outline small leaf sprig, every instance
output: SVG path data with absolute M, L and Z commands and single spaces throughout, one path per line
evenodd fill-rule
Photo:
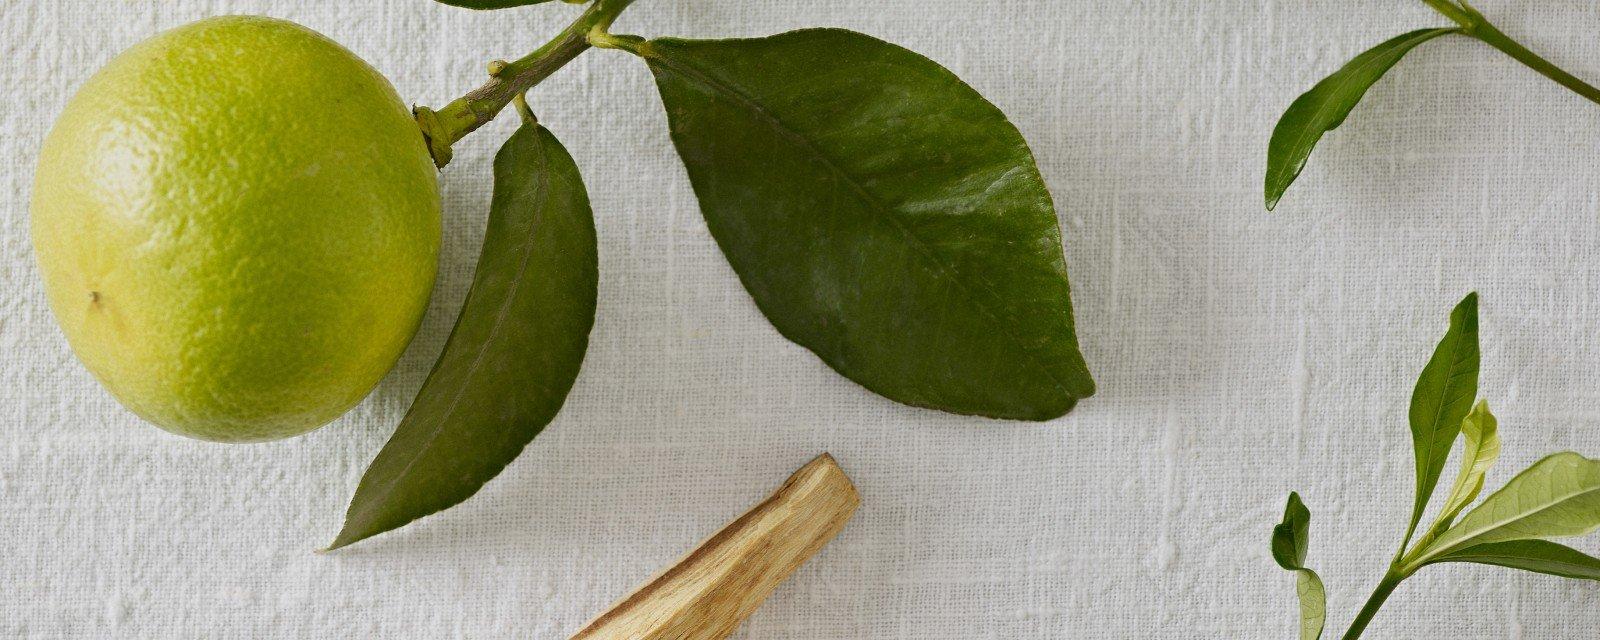
M 594 215 L 577 165 L 527 105 L 525 93 L 590 49 L 610 49 L 614 59 L 637 58 L 653 73 L 670 133 L 711 234 L 758 309 L 777 331 L 847 378 L 893 401 L 960 414 L 1039 421 L 1060 417 L 1096 390 L 1077 341 L 1061 233 L 1054 205 L 1026 141 L 998 108 L 948 70 L 920 54 L 865 34 L 839 29 L 805 29 L 762 38 L 697 40 L 613 34 L 609 27 L 635 0 L 578 0 L 587 6 L 563 31 L 525 57 L 489 65 L 490 81 L 438 109 L 417 106 L 413 112 L 437 167 L 450 163 L 453 144 L 515 104 L 526 122 L 496 155 L 488 229 L 470 291 L 443 352 L 399 426 L 361 478 L 332 550 L 397 528 L 465 501 L 505 468 L 558 415 L 580 371 L 597 311 L 598 271 Z M 544 3 L 549 0 L 438 0 L 454 6 L 488 10 Z
M 1422 0 L 1458 26 L 1420 29 L 1394 37 L 1359 55 L 1295 100 L 1277 122 L 1269 142 L 1265 180 L 1265 207 L 1272 211 L 1303 169 L 1312 151 L 1325 133 L 1339 127 L 1369 89 L 1408 53 L 1419 45 L 1447 35 L 1462 35 L 1478 40 L 1501 51 L 1532 69 L 1593 102 L 1600 103 L 1600 90 L 1556 66 L 1506 35 L 1466 0 Z
M 1394 590 L 1417 571 L 1430 565 L 1462 562 L 1500 566 L 1575 579 L 1600 580 L 1600 560 L 1550 540 L 1581 535 L 1600 529 L 1600 462 L 1568 451 L 1547 456 L 1510 480 L 1471 510 L 1466 510 L 1482 493 L 1487 472 L 1501 453 L 1497 422 L 1486 402 L 1476 401 L 1480 358 L 1478 330 L 1477 294 L 1470 294 L 1452 311 L 1449 329 L 1422 372 L 1412 396 L 1409 414 L 1416 465 L 1416 492 L 1410 521 L 1399 549 L 1377 586 L 1342 638 L 1358 639 Z M 1271 533 L 1271 554 L 1281 567 L 1297 574 L 1301 640 L 1319 640 L 1325 628 L 1326 594 L 1320 577 L 1304 563 L 1309 544 L 1310 513 L 1298 493 L 1291 493 L 1282 521 Z M 1436 488 L 1449 455 L 1458 439 L 1464 439 L 1461 468 L 1444 503 L 1432 524 L 1412 543 L 1422 516 Z

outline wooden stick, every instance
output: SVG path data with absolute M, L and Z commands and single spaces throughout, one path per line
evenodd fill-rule
M 825 453 L 799 469 L 770 497 L 731 523 L 584 627 L 571 640 L 719 640 L 730 636 L 776 587 L 840 531 L 861 502 L 855 487 L 830 455 Z

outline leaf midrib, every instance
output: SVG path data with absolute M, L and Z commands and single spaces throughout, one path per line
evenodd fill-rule
M 852 190 L 867 205 L 878 212 L 906 237 L 910 239 L 920 255 L 975 300 L 979 298 L 968 282 L 957 276 L 954 269 L 940 260 L 927 241 L 917 235 L 894 215 L 895 210 L 884 205 L 840 167 L 836 162 L 802 134 L 790 127 L 778 117 L 740 89 L 691 67 L 660 55 L 648 48 L 641 50 L 640 55 L 683 76 L 697 81 L 707 88 L 721 93 L 758 115 L 776 131 L 807 149 Z M 979 303 L 980 308 L 1000 327 L 1000 331 L 1032 364 L 1043 372 L 1057 390 L 1070 397 L 1076 397 L 1071 389 L 1032 350 L 1028 349 L 1020 339 L 989 305 Z M 992 303 L 1000 296 L 980 284 Z
M 534 230 L 530 228 L 530 236 L 523 245 L 516 273 L 486 337 L 477 353 L 461 377 L 450 403 L 438 419 L 432 421 L 435 425 L 424 442 L 401 470 L 392 476 L 375 495 L 380 498 L 387 498 L 401 478 L 405 477 L 419 460 L 434 447 L 443 431 L 443 426 L 458 407 L 467 387 L 466 382 L 476 374 L 491 344 L 495 342 L 515 300 L 515 296 L 521 285 L 536 244 L 531 236 Z M 551 171 L 538 171 L 539 179 L 537 183 L 534 202 L 542 202 L 548 198 L 550 190 Z M 545 145 L 538 143 L 536 129 L 534 148 L 538 151 L 536 167 L 545 167 L 548 163 L 547 151 Z M 362 510 L 360 515 L 365 516 L 378 507 L 372 506 Z M 382 506 L 387 500 L 367 504 Z

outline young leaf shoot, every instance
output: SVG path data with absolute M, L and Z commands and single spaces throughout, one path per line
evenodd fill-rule
M 1346 640 L 1359 638 L 1391 594 L 1405 580 L 1425 566 L 1454 562 L 1493 565 L 1576 579 L 1600 580 L 1600 560 L 1549 540 L 1578 536 L 1600 529 L 1600 462 L 1569 452 L 1553 454 L 1534 464 L 1473 508 L 1461 514 L 1481 493 L 1486 475 L 1501 453 L 1498 423 L 1485 402 L 1472 403 L 1476 394 L 1479 353 L 1476 294 L 1470 294 L 1453 310 L 1449 329 L 1420 377 L 1413 398 L 1411 416 L 1417 472 L 1413 513 L 1400 547 L 1374 591 L 1342 637 Z M 1324 620 L 1322 583 L 1303 566 L 1309 515 L 1296 493 L 1292 494 L 1284 519 L 1273 531 L 1272 553 L 1279 566 L 1299 573 L 1296 583 L 1302 609 L 1301 638 L 1316 638 Z M 1412 535 L 1435 488 L 1444 463 L 1460 434 L 1465 436 L 1461 467 L 1441 511 L 1430 527 L 1412 545 Z

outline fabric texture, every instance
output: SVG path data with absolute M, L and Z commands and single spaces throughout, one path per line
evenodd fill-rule
M 332 539 L 361 473 L 397 423 L 443 343 L 470 280 L 489 202 L 492 154 L 516 124 L 507 116 L 462 141 L 442 178 L 446 223 L 439 283 L 421 333 L 392 374 L 351 414 L 308 436 L 265 445 L 225 446 L 171 437 L 125 412 L 74 359 L 46 307 L 30 251 L 27 206 L 37 151 L 53 118 L 84 77 L 121 50 L 163 29 L 226 12 L 294 19 L 343 43 L 389 76 L 406 99 L 437 107 L 485 80 L 484 63 L 529 52 L 579 11 L 558 3 L 490 14 L 419 0 L 0 0 L 0 586 L 0 637 L 562 638 L 758 499 L 811 456 L 830 450 L 859 485 L 864 505 L 842 535 L 774 594 L 737 637 L 766 639 L 1287 638 L 1295 632 L 1294 576 L 1273 566 L 1266 541 L 1291 488 L 1301 491 L 1313 514 L 1309 560 L 1329 586 L 1331 637 L 1355 614 L 1394 551 L 1412 500 L 1407 397 L 1455 302 L 1472 289 L 1483 294 L 1483 393 L 1499 415 L 1505 454 L 1487 482 L 1492 489 L 1547 452 L 1600 450 L 1600 221 L 1600 109 L 1477 42 L 1448 37 L 1413 51 L 1323 143 L 1274 215 L 1261 208 L 1265 148 L 1274 120 L 1295 97 L 1360 51 L 1405 30 L 1446 23 L 1417 1 L 920 0 L 783 2 L 641 0 L 615 26 L 620 34 L 755 37 L 807 26 L 845 26 L 904 45 L 948 66 L 1007 112 L 1030 142 L 1060 209 L 1080 336 L 1100 393 L 1052 424 L 1002 423 L 899 406 L 857 387 L 775 332 L 740 287 L 702 223 L 646 67 L 622 52 L 591 51 L 536 89 L 531 103 L 583 168 L 597 216 L 601 274 L 598 316 L 584 370 L 561 416 L 516 462 L 467 504 L 334 554 L 314 553 Z M 1600 587 L 1555 578 L 1464 565 L 1429 568 L 1401 587 L 1364 637 L 1593 638 L 1600 627 Z M 1485 0 L 1476 4 L 1506 31 L 1581 77 L 1600 81 L 1600 8 L 1582 1 Z

